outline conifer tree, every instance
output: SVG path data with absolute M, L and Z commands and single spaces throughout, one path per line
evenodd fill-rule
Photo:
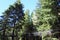
M 30 40 L 32 40 L 34 37 L 33 37 L 32 36 L 33 36 L 33 32 L 37 31 L 36 30 L 34 27 L 33 23 L 32 18 L 33 15 L 30 15 L 29 10 L 26 10 L 25 13 L 24 19 L 25 17 L 24 22 L 25 20 L 24 25 L 24 29 L 22 37 L 22 40 L 28 40 L 26 39 Z M 30 37 L 31 37 L 33 38 L 30 39 Z M 31 36 L 29 36 L 29 35 L 30 35 Z
M 38 24 L 35 25 L 38 27 L 36 27 L 38 31 L 46 31 L 51 30 L 52 26 L 53 26 L 55 21 L 56 21 L 58 16 L 57 11 L 57 0 L 37 0 L 39 1 L 38 6 L 36 10 L 37 22 Z M 46 35 L 42 35 L 44 39 L 44 37 Z M 44 34 L 44 33 L 43 32 L 43 34 Z
M 19 30 L 21 30 L 22 29 L 23 21 L 24 20 L 24 12 L 23 12 L 23 6 L 19 0 L 17 0 L 17 2 L 14 3 L 14 5 L 12 5 L 3 13 L 3 16 L 4 16 L 3 21 L 5 21 L 6 18 L 6 22 L 4 24 L 7 24 L 6 22 L 8 22 L 8 25 L 5 28 L 7 28 L 7 30 L 6 29 L 4 30 L 5 32 L 3 32 L 4 33 L 4 36 L 7 30 L 9 30 L 9 29 L 13 29 L 10 31 L 11 34 L 8 35 L 12 35 L 12 40 L 19 40 L 20 37 L 19 37 L 18 32 L 20 32 Z M 11 32 L 12 31 L 12 33 Z M 16 36 L 16 38 L 15 37 Z M 7 27 L 8 27 L 8 28 Z M 6 35 L 7 35 L 7 34 Z M 4 39 L 3 40 L 4 40 Z

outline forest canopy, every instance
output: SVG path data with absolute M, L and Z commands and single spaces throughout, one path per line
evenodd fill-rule
M 2 13 L 4 15 L 0 16 L 1 17 L 0 22 L 0 40 L 60 40 L 60 0 L 38 0 L 37 7 L 36 7 L 34 12 L 31 12 L 31 16 L 30 13 L 29 9 L 25 10 L 27 11 L 23 10 L 24 6 L 23 7 L 24 3 L 23 5 L 20 0 L 17 0 L 14 4 L 10 5 L 9 8 Z

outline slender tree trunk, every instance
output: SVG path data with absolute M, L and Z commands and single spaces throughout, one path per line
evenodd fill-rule
M 14 30 L 13 28 L 12 36 L 12 40 L 14 40 Z
M 4 27 L 3 30 L 2 40 L 5 40 L 5 31 L 6 31 Z

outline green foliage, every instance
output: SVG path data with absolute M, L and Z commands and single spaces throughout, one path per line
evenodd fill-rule
M 24 22 L 24 29 L 25 29 L 24 31 L 25 31 L 25 33 L 31 32 L 35 30 L 32 30 L 33 29 L 33 22 L 32 23 L 31 17 L 29 13 L 29 10 L 27 10 L 25 11 L 25 16 L 24 17 L 26 18 L 24 20 L 26 21 Z M 32 31 L 31 31 L 32 30 Z
M 15 2 L 14 5 L 10 5 L 10 7 L 3 13 L 2 20 L 0 20 L 0 28 L 1 26 L 3 30 L 4 31 L 0 32 L 0 36 L 1 35 L 5 36 L 6 35 L 10 35 L 11 33 L 12 36 L 16 35 L 18 36 L 16 38 L 12 37 L 12 39 L 13 40 L 15 39 L 18 40 L 18 39 L 21 40 L 22 40 L 22 37 L 20 37 L 26 33 L 32 33 L 38 31 L 38 32 L 42 31 L 42 40 L 57 40 L 57 38 L 53 38 L 51 35 L 47 35 L 47 32 L 45 31 L 51 30 L 52 27 L 52 29 L 56 28 L 54 29 L 58 28 L 57 25 L 59 23 L 57 23 L 58 19 L 59 21 L 60 19 L 57 18 L 58 16 L 57 12 L 58 14 L 57 9 L 57 2 L 56 1 L 58 0 L 38 0 L 39 2 L 38 1 L 38 6 L 35 11 L 35 14 L 33 11 L 31 15 L 30 16 L 29 10 L 26 10 L 25 12 L 25 16 L 23 10 L 23 6 L 20 1 L 21 0 L 17 0 L 16 4 Z M 11 40 L 11 39 L 11 38 L 10 38 L 7 37 L 3 39 L 2 37 L 2 40 L 5 40 L 10 39 Z M 60 25 L 58 25 L 58 26 L 59 26 Z M 37 29 L 37 30 L 36 31 L 36 29 Z M 57 21 L 56 21 L 56 20 L 57 20 Z M 0 37 L 1 38 L 1 36 Z
M 3 36 L 2 40 L 7 40 L 8 39 L 9 40 L 7 36 L 5 39 L 5 35 L 8 36 L 13 35 L 11 36 L 12 38 L 12 40 L 16 39 L 17 40 L 20 38 L 19 35 L 18 31 L 19 32 L 21 32 L 21 30 L 23 26 L 22 27 L 24 19 L 24 18 L 23 5 L 21 3 L 18 2 L 14 3 L 14 5 L 9 6 L 9 8 L 3 13 L 1 25 L 4 25 L 2 26 L 3 32 L 1 35 Z M 12 37 L 12 36 L 16 36 L 14 35 L 18 36 L 16 38 Z
M 34 15 L 38 18 L 34 21 L 36 21 L 36 24 L 35 24 L 37 31 L 46 31 L 51 29 L 57 19 L 57 15 L 56 4 L 57 6 L 56 2 L 57 4 L 56 0 L 37 0 L 39 1 L 38 5 L 39 4 L 36 10 L 35 11 L 36 14 Z M 44 34 L 43 37 L 44 39 Z M 33 18 L 33 20 L 34 20 L 34 19 Z
M 45 28 L 48 28 L 48 29 L 51 28 L 52 26 L 51 26 L 52 24 L 54 24 L 54 22 L 56 18 L 56 16 L 54 15 L 54 13 L 52 12 L 52 7 L 51 7 L 53 3 L 52 2 L 53 2 L 53 0 L 50 0 L 50 1 L 49 0 L 46 0 L 44 1 L 44 0 L 40 0 L 42 2 L 38 4 L 41 4 L 41 8 L 39 8 L 36 10 L 37 21 L 39 21 L 38 25 L 39 24 L 39 27 L 44 28 L 42 30 L 44 30 Z M 46 25 L 46 27 L 44 25 Z M 50 25 L 49 27 L 48 25 Z M 42 24 L 40 25 L 40 24 Z M 51 25 L 50 24 L 51 24 Z M 48 26 L 48 27 L 47 26 Z M 37 29 L 38 30 L 38 29 Z

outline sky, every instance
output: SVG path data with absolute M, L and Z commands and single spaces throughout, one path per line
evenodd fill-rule
M 21 2 L 24 6 L 24 10 L 29 9 L 31 13 L 33 10 L 34 12 L 35 7 L 36 9 L 37 4 L 37 0 L 21 0 Z M 13 4 L 15 4 L 13 3 L 17 1 L 15 0 L 0 0 L 0 16 L 1 16 L 3 12 L 7 9 L 8 9 L 9 6 Z

